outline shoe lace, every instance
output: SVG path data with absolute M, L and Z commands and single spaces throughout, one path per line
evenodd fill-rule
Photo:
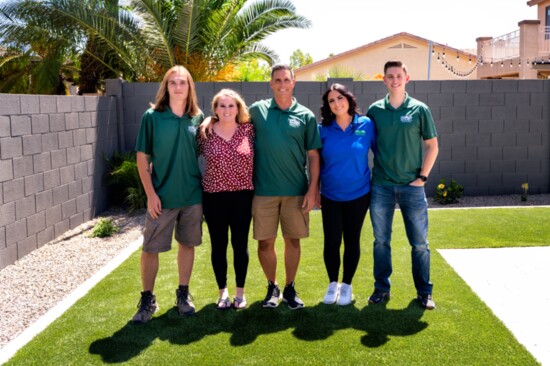
M 277 289 L 276 285 L 269 283 L 268 285 L 268 289 L 267 294 L 265 298 L 265 301 L 268 301 L 273 297 L 277 295 L 276 293 L 276 289 Z
M 141 297 L 139 301 L 137 306 L 139 310 L 139 312 L 148 311 L 150 311 L 151 307 L 152 298 L 150 297 Z
M 194 300 L 192 296 L 189 292 L 188 290 L 180 290 L 179 292 L 178 290 L 177 303 L 178 304 L 187 304 L 189 299 L 190 300 L 192 301 Z

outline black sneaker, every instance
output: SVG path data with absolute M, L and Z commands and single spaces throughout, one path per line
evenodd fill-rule
M 268 284 L 268 288 L 267 293 L 265 298 L 262 302 L 262 307 L 267 308 L 276 308 L 278 305 L 281 298 L 281 294 L 280 287 L 276 284 L 272 283 L 274 282 L 269 281 Z
M 195 306 L 193 302 L 193 298 L 189 292 L 188 286 L 184 286 L 180 285 L 178 289 L 176 289 L 176 304 L 178 311 L 181 316 L 186 316 L 191 315 L 195 313 Z
M 417 296 L 417 300 L 419 301 L 422 307 L 428 310 L 432 310 L 436 308 L 435 302 L 433 300 L 431 294 L 428 294 L 424 295 L 419 295 Z
M 370 296 L 368 300 L 369 304 L 380 304 L 389 301 L 390 297 L 390 291 L 385 292 L 379 289 L 375 289 L 371 296 Z
M 152 316 L 159 308 L 156 302 L 156 297 L 150 291 L 141 292 L 141 297 L 139 301 L 137 306 L 138 310 L 132 319 L 132 322 L 135 323 L 140 324 L 148 322 L 152 317 Z
M 287 303 L 289 308 L 293 310 L 303 308 L 304 304 L 302 300 L 297 296 L 297 293 L 294 286 L 294 282 L 293 282 L 288 285 L 285 286 L 283 293 L 283 301 Z

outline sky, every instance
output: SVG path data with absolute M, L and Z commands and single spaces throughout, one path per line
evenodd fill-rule
M 523 20 L 537 20 L 537 6 L 527 6 L 527 0 L 457 0 L 453 1 L 433 0 L 386 0 L 382 1 L 366 0 L 292 0 L 298 14 L 309 18 L 313 25 L 308 29 L 293 29 L 281 31 L 267 38 L 262 42 L 278 54 L 281 62 L 289 63 L 290 55 L 297 49 L 310 54 L 315 62 L 328 57 L 330 53 L 338 54 L 401 32 L 406 32 L 451 47 L 461 49 L 477 49 L 476 37 L 497 37 L 519 29 L 518 23 Z

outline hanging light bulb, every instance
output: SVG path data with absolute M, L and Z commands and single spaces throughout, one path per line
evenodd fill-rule
M 508 66 L 513 67 L 513 65 L 512 61 L 510 61 L 510 65 Z
M 469 57 L 469 61 L 468 61 L 470 65 L 472 63 L 471 54 Z
M 504 66 L 503 61 L 501 61 L 501 65 L 499 66 L 503 67 Z
M 458 51 L 457 50 L 456 62 L 459 62 L 460 60 Z
M 438 51 L 437 61 L 439 64 L 440 60 L 440 55 Z

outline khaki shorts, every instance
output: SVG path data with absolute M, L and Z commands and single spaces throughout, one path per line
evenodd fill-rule
M 280 220 L 282 234 L 284 238 L 291 239 L 299 239 L 309 237 L 309 213 L 304 214 L 301 207 L 303 202 L 303 196 L 254 196 L 252 205 L 253 225 L 253 237 L 257 240 L 265 240 L 277 237 L 277 232 Z
M 187 246 L 197 246 L 201 244 L 202 238 L 202 203 L 175 209 L 162 209 L 162 213 L 156 220 L 151 217 L 149 213 L 146 214 L 145 227 L 143 233 L 143 252 L 156 253 L 165 252 L 170 250 L 175 227 L 175 238 L 178 243 Z

